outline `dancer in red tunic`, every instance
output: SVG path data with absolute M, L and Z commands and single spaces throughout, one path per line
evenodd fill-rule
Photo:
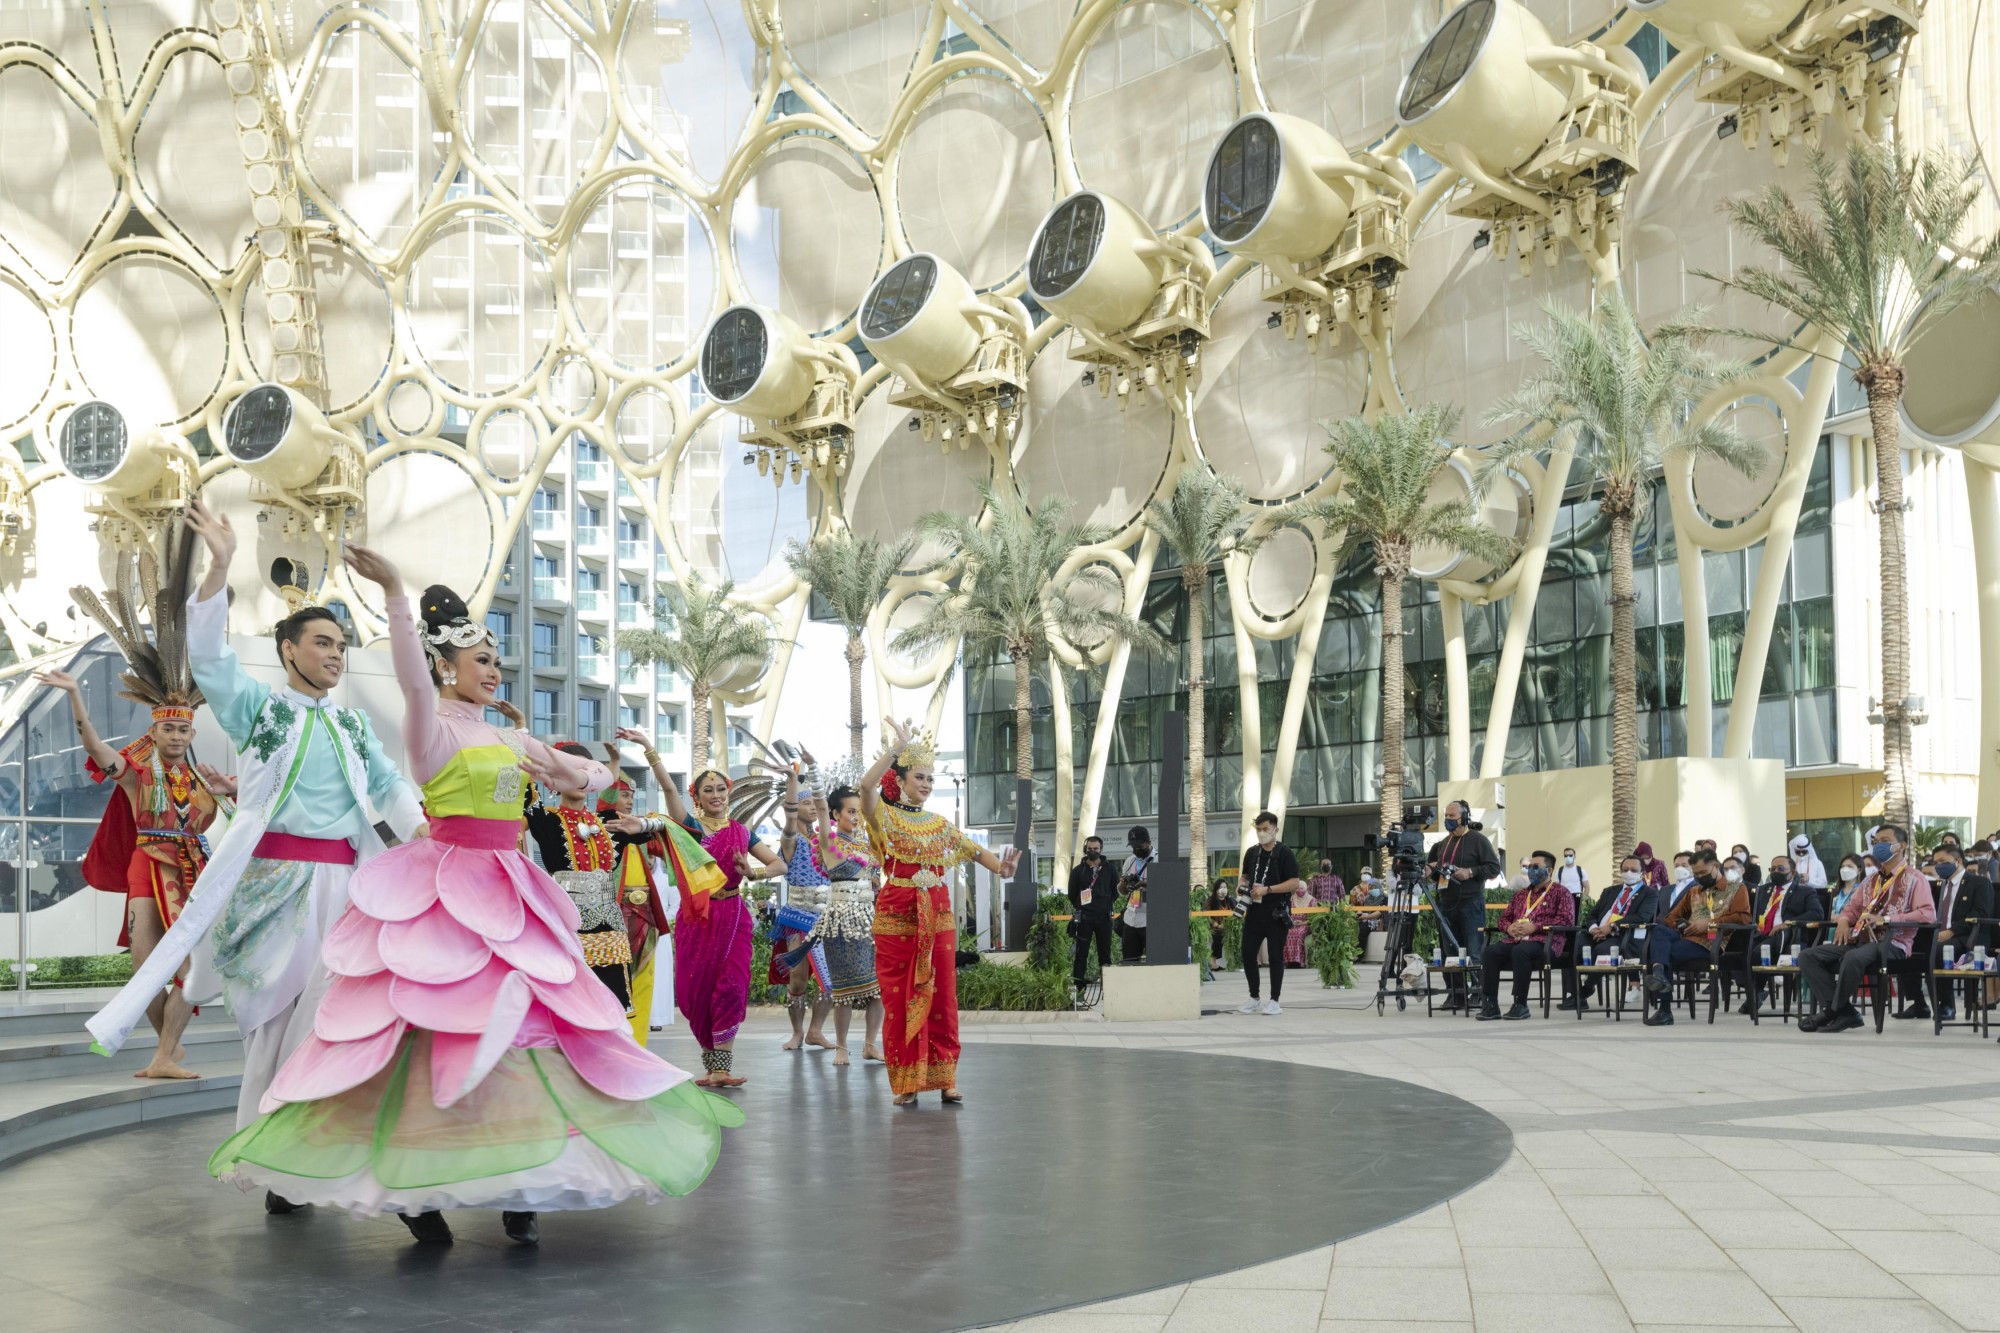
M 1020 853 L 1011 847 L 996 856 L 938 815 L 922 809 L 934 783 L 935 743 L 908 722 L 891 724 L 892 742 L 867 772 L 861 785 L 863 806 L 884 871 L 884 886 L 878 898 L 874 927 L 877 971 L 885 1008 L 884 1048 L 896 1105 L 912 1105 L 921 1091 L 938 1090 L 946 1104 L 962 1103 L 955 1075 L 960 1051 L 955 976 L 956 936 L 948 871 L 970 860 L 1004 877 L 1012 876 Z

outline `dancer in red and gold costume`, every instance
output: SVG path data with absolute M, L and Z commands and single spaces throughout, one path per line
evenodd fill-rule
M 922 808 L 934 785 L 935 742 L 908 723 L 890 723 L 891 744 L 866 772 L 861 787 L 863 808 L 885 877 L 874 920 L 877 971 L 885 1010 L 884 1049 L 896 1106 L 913 1104 L 921 1091 L 938 1090 L 945 1104 L 963 1103 L 956 1079 L 959 1050 L 955 965 L 957 935 L 948 872 L 970 860 L 1005 878 L 1013 874 L 1020 854 L 1009 846 L 997 856 L 940 816 Z
M 152 709 L 150 730 L 120 750 L 101 739 L 89 717 L 80 681 L 60 669 L 39 672 L 36 680 L 66 693 L 93 780 L 114 782 L 119 792 L 108 804 L 82 866 L 83 878 L 95 888 L 123 895 L 127 900 L 118 944 L 131 950 L 135 967 L 144 962 L 179 915 L 208 859 L 207 830 L 228 807 L 234 783 L 192 760 L 195 711 L 203 701 L 193 679 L 185 648 L 185 605 L 194 536 L 176 525 L 163 540 L 170 559 L 163 580 L 138 572 L 101 597 L 82 586 L 71 591 L 79 606 L 105 629 L 127 658 L 122 695 Z M 181 988 L 185 968 L 172 986 L 155 997 L 145 1012 L 160 1040 L 153 1059 L 134 1077 L 184 1079 L 200 1077 L 180 1065 L 181 1038 L 192 1013 Z M 140 627 L 142 610 L 149 611 L 155 634 L 149 643 Z M 143 589 L 157 588 L 151 607 L 138 606 Z

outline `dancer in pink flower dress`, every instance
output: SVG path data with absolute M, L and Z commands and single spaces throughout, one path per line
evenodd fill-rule
M 214 1174 L 303 1203 L 328 1203 L 358 1214 L 398 1213 L 419 1241 L 449 1243 L 443 1208 L 500 1209 L 508 1236 L 530 1245 L 538 1239 L 536 1212 L 585 1209 L 690 1192 L 717 1160 L 722 1129 L 742 1124 L 742 1112 L 634 1042 L 620 1002 L 591 974 L 577 939 L 579 913 L 566 892 L 518 850 L 524 784 L 530 777 L 561 789 L 603 789 L 613 780 L 602 764 L 558 753 L 521 732 L 497 729 L 482 719 L 501 677 L 493 638 L 448 588 L 426 590 L 420 627 L 395 568 L 375 552 L 350 546 L 346 562 L 386 592 L 393 660 L 408 708 L 405 731 L 411 773 L 422 785 L 431 834 L 368 861 L 350 883 L 351 905 L 324 942 L 323 959 L 333 977 L 311 1034 L 279 1071 L 255 1120 L 220 1147 L 209 1164 Z

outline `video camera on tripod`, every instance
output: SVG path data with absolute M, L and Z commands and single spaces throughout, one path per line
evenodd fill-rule
M 1363 835 L 1363 847 L 1368 853 L 1386 854 L 1390 878 L 1384 961 L 1378 984 L 1377 1009 L 1381 1014 L 1389 997 L 1395 998 L 1399 1010 L 1405 1008 L 1408 997 L 1428 994 L 1420 963 L 1414 976 L 1406 979 L 1399 974 L 1400 962 L 1413 945 L 1419 899 L 1426 893 L 1426 851 L 1424 829 L 1433 822 L 1435 811 L 1424 807 L 1406 807 L 1402 821 L 1391 825 L 1387 833 Z

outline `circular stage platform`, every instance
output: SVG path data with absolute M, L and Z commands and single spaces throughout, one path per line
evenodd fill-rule
M 209 1179 L 204 1160 L 230 1128 L 226 1115 L 208 1115 L 83 1142 L 0 1170 L 0 1304 L 7 1326 L 40 1333 L 121 1326 L 170 1333 L 289 1329 L 562 1330 L 941 1330 L 985 1325 L 1190 1280 L 1326 1245 L 1406 1217 L 1464 1190 L 1497 1169 L 1511 1151 L 1511 1133 L 1491 1114 L 1443 1093 L 1373 1076 L 1225 1056 L 1023 1044 L 974 1045 L 961 1071 L 967 1106 L 893 1108 L 881 1066 L 832 1068 L 830 1053 L 787 1054 L 761 1034 L 738 1051 L 748 1125 L 727 1135 L 721 1163 L 696 1195 L 655 1206 L 544 1216 L 538 1249 L 507 1243 L 495 1213 L 454 1213 L 455 1247 L 417 1249 L 395 1218 L 360 1220 L 322 1209 L 267 1219 L 258 1200 Z M 683 1068 L 698 1062 L 685 1038 L 660 1047 Z

